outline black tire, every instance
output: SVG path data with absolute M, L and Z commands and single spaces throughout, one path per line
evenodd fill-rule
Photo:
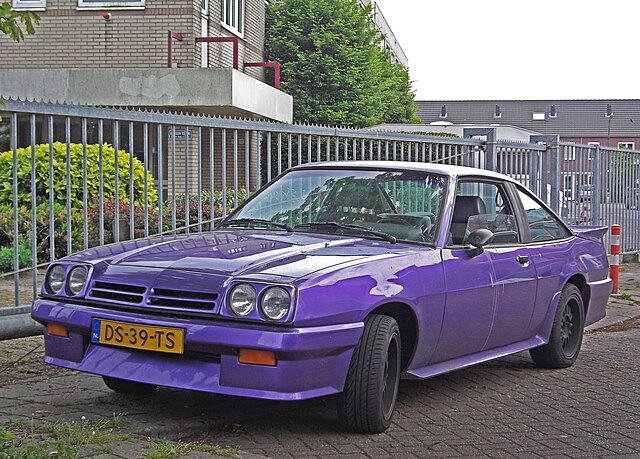
M 391 423 L 396 401 L 400 376 L 401 354 L 400 330 L 396 320 L 391 317 L 383 315 L 371 315 L 365 319 L 365 327 L 359 343 L 354 351 L 349 368 L 344 389 L 338 398 L 338 413 L 341 423 L 349 430 L 361 433 L 380 433 L 387 429 Z
M 535 363 L 540 367 L 547 368 L 565 368 L 573 365 L 577 358 L 582 344 L 584 321 L 584 308 L 583 299 L 578 288 L 572 284 L 567 284 L 562 291 L 551 332 L 549 343 L 530 350 L 530 354 Z
M 156 385 L 142 383 L 124 380 L 106 376 L 102 376 L 103 380 L 106 386 L 115 392 L 123 394 L 140 395 L 150 394 L 150 393 L 154 392 L 157 387 Z

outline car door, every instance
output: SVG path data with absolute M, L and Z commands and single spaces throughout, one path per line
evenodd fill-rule
M 561 288 L 561 277 L 570 262 L 567 258 L 567 253 L 570 253 L 573 242 L 572 234 L 561 220 L 529 191 L 519 185 L 514 185 L 514 195 L 522 210 L 521 214 L 525 229 L 529 234 L 528 248 L 530 260 L 535 266 L 538 281 L 535 295 L 536 301 L 527 334 L 532 337 L 539 331 L 545 319 L 553 297 Z
M 532 248 L 527 245 L 529 238 L 528 228 L 517 216 L 521 211 L 521 207 L 509 183 L 498 184 L 497 200 L 494 219 L 489 225 L 489 229 L 494 233 L 494 240 L 487 250 L 490 254 L 494 271 L 496 292 L 496 304 L 490 336 L 485 346 L 486 350 L 500 347 L 528 339 L 530 335 L 529 329 L 536 302 L 537 284 L 537 275 Z
M 440 337 L 432 358 L 431 363 L 435 363 L 470 354 L 480 351 L 484 345 L 490 332 L 495 298 L 494 280 L 490 254 L 486 252 L 474 257 L 470 257 L 468 251 L 461 247 L 445 247 L 442 251 L 446 290 L 446 301 Z
M 447 294 L 443 327 L 436 357 L 442 360 L 479 352 L 526 339 L 535 304 L 537 281 L 536 270 L 531 258 L 531 249 L 524 244 L 527 234 L 522 232 L 515 214 L 519 207 L 513 203 L 504 183 L 482 179 L 466 179 L 459 182 L 456 192 L 456 208 L 461 204 L 468 206 L 467 212 L 453 212 L 451 228 L 451 247 L 444 248 L 443 253 Z M 482 254 L 472 257 L 464 247 L 469 232 L 481 228 L 488 229 L 494 233 L 494 241 L 487 246 Z M 477 202 L 471 206 L 468 202 Z
M 496 207 L 491 200 L 487 202 L 487 196 L 492 195 L 495 200 L 495 186 L 492 190 L 483 183 L 476 181 L 461 181 L 456 186 L 456 196 L 450 225 L 448 242 L 442 251 L 446 290 L 446 300 L 441 332 L 437 347 L 433 356 L 432 363 L 438 362 L 479 352 L 484 348 L 491 331 L 496 300 L 495 277 L 490 252 L 486 251 L 474 256 L 465 246 L 469 227 L 485 216 L 488 210 Z

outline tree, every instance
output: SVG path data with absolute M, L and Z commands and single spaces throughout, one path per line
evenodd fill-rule
M 16 11 L 12 10 L 11 6 L 8 2 L 0 3 L 0 33 L 8 35 L 11 40 L 18 42 L 24 39 L 24 34 L 21 25 L 24 25 L 26 32 L 30 35 L 35 34 L 34 24 L 37 25 L 40 19 L 36 13 L 28 11 Z M 7 105 L 0 99 L 0 107 Z M 2 121 L 2 117 L 0 115 L 0 122 Z
M 29 11 L 13 11 L 10 3 L 5 2 L 0 4 L 0 32 L 9 36 L 11 40 L 18 42 L 24 40 L 23 25 L 28 35 L 35 34 L 35 30 L 34 25 L 39 24 L 39 17 L 36 13 Z
M 389 54 L 380 47 L 382 35 L 372 27 L 371 7 L 361 7 L 357 0 L 283 0 L 269 5 L 267 11 L 266 50 L 269 60 L 280 62 L 282 71 L 282 89 L 294 97 L 294 122 L 329 124 L 363 127 L 386 122 L 399 123 L 420 123 L 415 114 L 414 97 L 407 71 L 401 65 L 392 63 Z

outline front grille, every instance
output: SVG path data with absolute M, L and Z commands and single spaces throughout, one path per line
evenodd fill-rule
M 140 286 L 128 285 L 106 282 L 102 282 L 96 281 L 93 285 L 89 294 L 90 296 L 95 298 L 127 303 L 140 304 L 143 302 L 146 287 Z
M 159 288 L 154 288 L 147 301 L 150 305 L 164 307 L 183 309 L 214 310 L 218 296 L 216 293 L 192 291 L 178 290 Z

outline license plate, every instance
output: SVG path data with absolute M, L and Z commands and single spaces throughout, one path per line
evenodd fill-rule
M 99 319 L 93 319 L 92 326 L 91 341 L 95 343 L 111 345 L 136 349 L 179 354 L 184 353 L 184 330 L 179 328 L 161 327 L 142 325 Z

